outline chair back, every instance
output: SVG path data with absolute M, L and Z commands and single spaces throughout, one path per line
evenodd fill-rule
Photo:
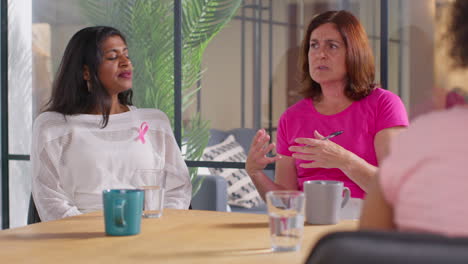
M 31 194 L 30 201 L 28 210 L 28 214 L 27 225 L 36 223 L 41 222 L 41 220 L 38 213 L 36 208 L 35 205 L 32 195 Z
M 340 263 L 353 264 L 364 264 L 369 263 L 390 264 L 403 263 L 422 264 L 451 263 L 455 264 L 468 263 L 468 238 L 451 238 L 443 236 L 430 234 L 395 232 L 371 231 L 360 231 L 356 232 L 339 232 L 326 235 L 320 240 L 312 250 L 306 262 L 309 264 L 336 264 Z

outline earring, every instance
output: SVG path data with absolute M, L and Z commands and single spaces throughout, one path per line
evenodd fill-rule
M 86 83 L 88 92 L 91 92 L 91 84 L 89 80 L 87 80 Z

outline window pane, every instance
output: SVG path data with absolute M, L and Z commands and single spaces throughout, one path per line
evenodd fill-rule
M 31 193 L 31 163 L 28 161 L 9 161 L 10 170 L 9 168 L 10 182 L 9 190 L 10 194 L 10 228 L 22 226 L 26 225 L 27 221 L 27 216 L 29 205 L 29 201 Z
M 31 23 L 31 1 L 23 0 L 9 0 L 8 3 L 8 125 L 9 153 L 14 154 L 29 154 L 31 141 L 32 119 L 32 46 Z M 30 175 L 29 162 L 15 162 L 11 161 L 8 175 L 1 175 L 4 177 L 9 177 L 9 183 L 10 227 L 22 226 L 26 224 L 26 218 L 30 192 L 31 192 L 31 180 Z M 7 132 L 2 130 L 2 134 Z
M 33 59 L 32 56 L 31 13 L 31 1 L 23 0 L 8 0 L 8 77 L 9 125 L 9 152 L 13 154 L 28 154 L 30 150 L 32 123 L 32 63 Z

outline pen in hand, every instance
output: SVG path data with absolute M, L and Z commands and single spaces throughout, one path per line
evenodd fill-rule
M 345 131 L 339 131 L 335 132 L 321 139 L 323 140 L 327 140 L 334 137 L 339 135 L 343 133 Z

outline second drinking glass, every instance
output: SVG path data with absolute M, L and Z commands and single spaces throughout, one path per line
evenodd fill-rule
M 150 169 L 140 169 L 135 171 L 134 179 L 143 184 L 139 184 L 136 188 L 144 190 L 144 198 L 143 213 L 143 217 L 148 218 L 157 218 L 161 217 L 163 213 L 164 201 L 164 197 L 166 182 L 166 170 Z

